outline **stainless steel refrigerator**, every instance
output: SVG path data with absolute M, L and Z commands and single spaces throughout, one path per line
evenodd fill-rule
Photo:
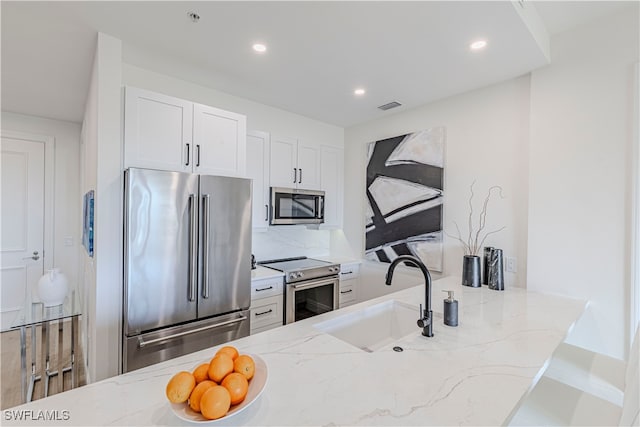
M 122 371 L 126 372 L 238 338 L 249 335 L 249 319 L 251 270 L 251 181 L 247 179 L 130 168 L 125 173 L 124 301 Z

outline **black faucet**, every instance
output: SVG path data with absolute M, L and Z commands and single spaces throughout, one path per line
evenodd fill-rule
M 403 255 L 394 259 L 389 268 L 386 274 L 386 278 L 385 282 L 387 286 L 391 285 L 394 270 L 397 264 L 404 262 L 412 264 L 420 269 L 424 276 L 425 282 L 425 308 L 423 312 L 422 305 L 420 305 L 420 318 L 417 322 L 417 325 L 423 329 L 422 335 L 429 337 L 433 337 L 433 314 L 431 308 L 431 277 L 427 268 L 421 260 L 413 256 Z

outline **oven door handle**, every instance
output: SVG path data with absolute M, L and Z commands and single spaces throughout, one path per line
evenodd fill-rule
M 290 285 L 293 289 L 297 291 L 320 286 L 328 284 L 331 284 L 336 282 L 337 278 L 332 278 L 328 280 L 315 280 L 311 282 L 302 284 L 294 284 Z

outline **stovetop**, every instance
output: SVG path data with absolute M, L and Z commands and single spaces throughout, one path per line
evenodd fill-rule
M 276 260 L 260 262 L 260 264 L 267 267 L 285 272 L 287 271 L 300 270 L 319 267 L 333 266 L 335 264 L 328 262 L 314 259 L 310 258 L 289 258 L 291 259 Z
M 291 258 L 275 260 L 262 261 L 257 264 L 277 270 L 285 273 L 285 281 L 289 283 L 312 279 L 332 276 L 338 274 L 340 270 L 340 265 L 333 263 L 305 257 L 299 257 L 295 258 Z

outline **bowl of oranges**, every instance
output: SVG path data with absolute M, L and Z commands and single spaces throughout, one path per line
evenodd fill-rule
M 234 346 L 225 346 L 218 350 L 210 361 L 199 364 L 191 372 L 187 371 L 178 372 L 171 378 L 166 387 L 166 396 L 171 404 L 171 408 L 175 415 L 184 420 L 199 423 L 214 423 L 219 420 L 226 419 L 238 413 L 253 403 L 263 391 L 267 381 L 267 368 L 263 359 L 256 355 L 240 354 Z

